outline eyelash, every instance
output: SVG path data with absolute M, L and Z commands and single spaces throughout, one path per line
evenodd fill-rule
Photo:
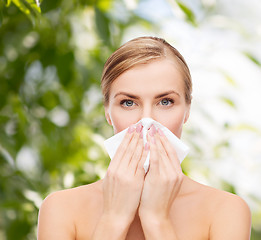
M 131 107 L 133 106 L 128 106 L 124 105 L 126 102 L 131 101 L 134 105 L 134 101 L 130 99 L 124 99 L 120 101 L 120 105 L 124 107 Z
M 160 102 L 163 102 L 161 101 L 166 100 L 170 102 L 171 104 L 170 105 L 175 104 L 174 103 L 174 100 L 170 98 L 163 98 L 163 100 L 162 98 Z M 166 105 L 166 106 L 170 106 L 168 105 Z M 165 106 L 164 104 L 163 106 Z
M 134 104 L 135 104 L 133 100 L 129 99 L 124 99 L 120 101 L 120 105 L 127 108 L 134 106 L 133 105 L 131 106 L 127 106 L 123 104 L 126 104 L 126 102 L 130 101 Z M 174 100 L 170 98 L 164 98 L 160 100 L 159 103 L 159 105 L 161 101 L 162 102 L 164 100 L 170 101 L 168 102 L 171 104 L 165 105 L 160 104 L 163 106 L 169 106 L 173 104 L 174 104 Z

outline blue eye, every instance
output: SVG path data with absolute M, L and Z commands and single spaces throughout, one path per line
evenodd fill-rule
M 161 105 L 166 106 L 173 104 L 175 102 L 171 99 L 165 98 L 166 99 L 162 99 L 160 102 Z
M 130 107 L 134 105 L 134 102 L 131 100 L 123 100 L 119 103 L 125 107 Z

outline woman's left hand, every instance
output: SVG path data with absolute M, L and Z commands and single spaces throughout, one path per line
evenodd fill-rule
M 181 167 L 175 151 L 173 147 L 160 129 L 156 130 L 154 126 L 152 126 L 148 133 L 148 137 L 150 148 L 150 166 L 145 179 L 140 204 L 139 210 L 139 214 L 141 221 L 152 221 L 163 222 L 170 221 L 170 217 L 169 215 L 173 202 L 177 196 L 181 186 L 183 179 L 183 175 Z

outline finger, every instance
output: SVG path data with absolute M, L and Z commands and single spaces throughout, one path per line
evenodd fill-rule
M 152 173 L 159 174 L 159 157 L 158 152 L 156 147 L 155 136 L 154 138 L 155 133 L 152 127 L 148 132 L 148 139 L 150 146 L 150 160 L 149 173 Z
M 141 125 L 140 125 L 136 127 L 136 131 L 134 133 L 133 137 L 129 143 L 125 152 L 122 158 L 122 159 L 119 164 L 118 168 L 122 170 L 126 170 L 128 167 L 134 154 L 135 154 L 136 150 L 140 137 Z
M 118 148 L 115 155 L 114 156 L 110 163 L 109 168 L 110 170 L 114 170 L 117 169 L 125 153 L 128 146 L 134 135 L 135 131 L 135 127 L 136 126 L 132 125 L 128 128 L 128 130 L 125 135 L 122 142 L 121 143 Z
M 139 139 L 137 144 L 136 149 L 133 154 L 131 159 L 129 163 L 129 170 L 133 172 L 133 174 L 135 174 L 137 167 L 142 156 L 144 146 L 143 143 L 142 132 L 140 132 Z
M 161 141 L 160 137 L 158 133 L 156 133 L 154 137 L 155 137 L 156 146 L 158 151 L 159 157 L 160 155 L 159 167 L 161 171 L 165 174 L 170 171 L 174 172 L 172 171 L 176 168 L 174 168 L 174 165 L 171 160 L 167 154 L 162 142 Z
M 166 137 L 161 129 L 156 130 L 158 131 L 159 138 L 164 148 L 167 155 L 171 161 L 176 170 L 181 171 L 182 171 L 181 169 L 180 162 L 177 156 L 177 154 L 174 148 Z
M 144 164 L 148 155 L 150 147 L 148 141 L 143 148 L 142 156 L 141 157 L 139 162 L 138 163 L 136 170 L 136 175 L 140 177 L 143 177 L 144 180 L 145 173 L 146 175 L 144 168 Z

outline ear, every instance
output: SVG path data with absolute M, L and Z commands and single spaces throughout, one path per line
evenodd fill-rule
M 185 124 L 189 118 L 190 114 L 190 108 L 191 104 L 189 104 L 187 110 L 185 114 L 184 123 Z
M 108 124 L 112 126 L 112 123 L 108 108 L 109 107 L 105 107 L 105 116 L 108 123 Z

